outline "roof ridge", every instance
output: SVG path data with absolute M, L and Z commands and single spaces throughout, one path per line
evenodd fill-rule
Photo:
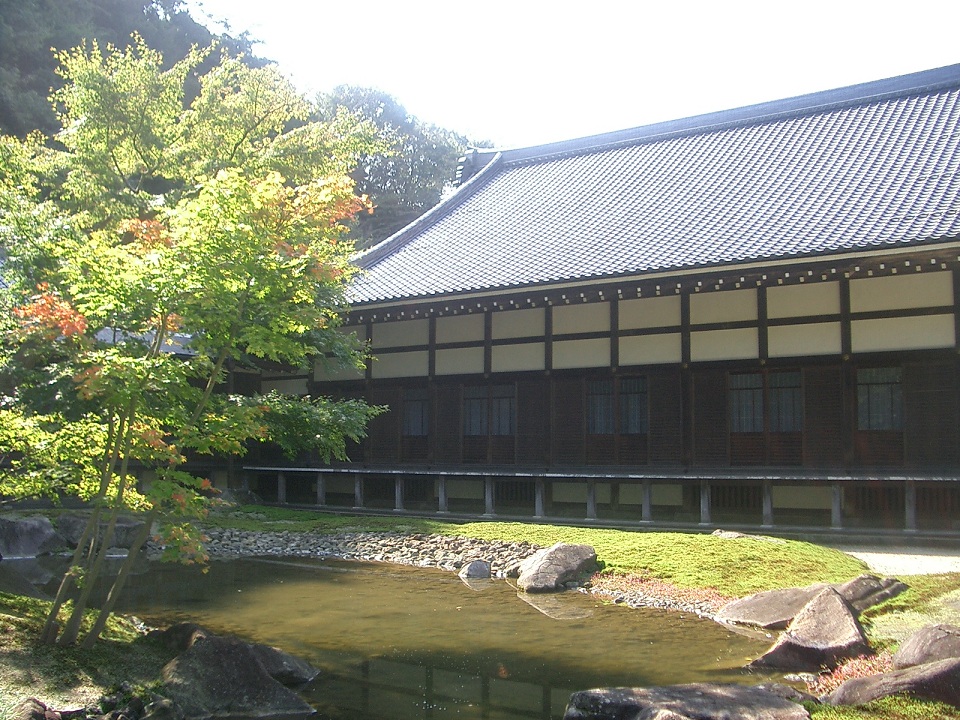
M 578 138 L 519 148 L 496 150 L 506 165 L 518 164 L 574 154 L 587 154 L 623 146 L 675 137 L 714 132 L 724 129 L 769 123 L 782 119 L 818 114 L 845 107 L 853 107 L 899 97 L 927 94 L 953 87 L 960 89 L 960 63 L 938 68 L 780 99 L 675 119 Z

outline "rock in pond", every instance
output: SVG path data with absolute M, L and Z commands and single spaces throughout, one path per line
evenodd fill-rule
M 15 558 L 28 558 L 56 551 L 67 547 L 64 539 L 54 528 L 49 519 L 41 515 L 26 517 L 14 515 L 2 515 L 0 519 L 0 557 Z
M 872 652 L 862 628 L 844 598 L 833 587 L 824 589 L 801 610 L 771 648 L 763 655 L 752 662 L 751 667 L 817 672 L 823 668 L 834 668 L 841 660 Z
M 254 718 L 281 716 L 291 719 L 308 717 L 314 714 L 315 710 L 296 694 L 269 675 L 249 645 L 237 639 L 194 633 L 192 645 L 164 667 L 162 674 L 167 694 L 182 710 L 185 718 Z
M 525 592 L 547 592 L 565 588 L 568 583 L 575 582 L 585 573 L 592 572 L 597 568 L 597 556 L 595 550 L 589 545 L 558 543 L 551 547 L 537 551 L 521 563 L 519 577 L 517 581 L 518 587 Z
M 577 692 L 570 697 L 563 720 L 722 720 L 809 720 L 810 716 L 804 707 L 761 688 L 726 684 L 694 683 L 684 685 L 644 688 L 606 688 Z

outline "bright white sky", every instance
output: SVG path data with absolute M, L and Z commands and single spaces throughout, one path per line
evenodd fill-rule
M 914 72 L 960 62 L 960 3 L 956 0 L 624 0 L 362 0 L 186 0 L 197 20 L 226 18 L 231 35 L 248 31 L 259 42 L 256 53 L 272 60 L 308 96 L 344 84 L 380 88 L 397 98 L 410 113 L 423 120 L 502 147 L 525 146 L 632 127 Z

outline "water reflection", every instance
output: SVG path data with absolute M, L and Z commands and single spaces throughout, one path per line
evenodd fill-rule
M 738 635 L 714 623 L 679 614 L 625 609 L 578 592 L 519 599 L 516 590 L 505 582 L 464 584 L 452 573 L 388 565 L 311 560 L 240 560 L 212 562 L 208 574 L 187 568 L 158 565 L 131 579 L 121 608 L 160 626 L 180 619 L 197 622 L 214 630 L 281 647 L 319 666 L 323 673 L 304 693 L 323 718 L 560 718 L 572 691 L 598 686 L 667 684 L 697 681 L 758 682 L 757 676 L 744 674 L 741 666 L 764 650 L 767 642 Z

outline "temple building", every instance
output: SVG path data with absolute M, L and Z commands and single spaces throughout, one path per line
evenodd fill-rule
M 373 357 L 362 375 L 319 363 L 311 372 L 266 376 L 264 388 L 359 398 L 389 406 L 344 466 L 250 469 L 260 490 L 283 501 L 429 512 L 676 524 L 884 529 L 909 532 L 960 530 L 960 345 L 960 65 L 824 92 L 537 147 L 472 151 L 461 160 L 455 193 L 417 221 L 355 259 L 363 273 L 351 287 L 352 308 L 342 330 L 369 344 Z

